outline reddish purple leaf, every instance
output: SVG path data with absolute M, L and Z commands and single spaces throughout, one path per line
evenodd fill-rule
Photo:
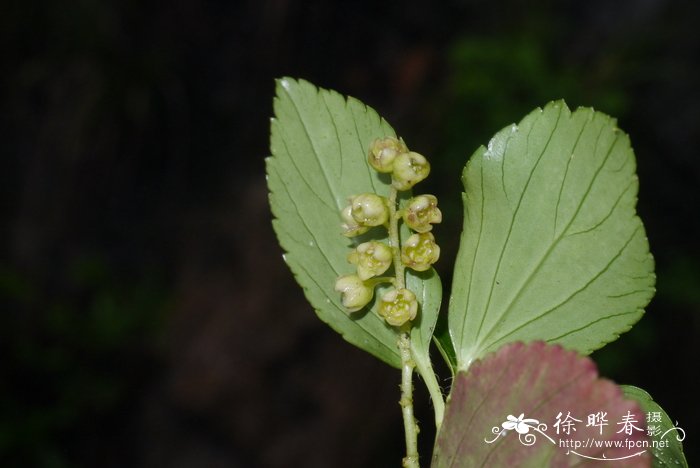
M 558 346 L 537 342 L 529 344 L 517 343 L 510 344 L 474 363 L 467 372 L 460 372 L 455 379 L 442 426 L 437 438 L 433 460 L 433 467 L 570 467 L 574 466 L 599 467 L 649 467 L 651 462 L 646 434 L 646 416 L 636 402 L 624 399 L 621 389 L 611 381 L 599 378 L 595 364 L 588 358 Z

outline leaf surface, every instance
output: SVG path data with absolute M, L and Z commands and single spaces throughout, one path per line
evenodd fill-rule
M 351 195 L 369 192 L 388 197 L 390 179 L 385 175 L 379 175 L 367 164 L 367 152 L 372 141 L 377 138 L 396 135 L 391 126 L 372 109 L 353 98 L 346 98 L 333 91 L 319 89 L 306 81 L 284 78 L 277 81 L 270 141 L 271 156 L 266 161 L 274 228 L 285 254 L 284 258 L 318 316 L 351 343 L 395 367 L 400 366 L 396 331 L 385 323 L 376 313 L 376 298 L 386 288 L 378 288 L 370 307 L 350 315 L 340 304 L 340 295 L 333 290 L 337 277 L 353 272 L 354 267 L 347 262 L 347 255 L 356 245 L 370 239 L 382 240 L 387 238 L 386 230 L 376 227 L 358 238 L 348 239 L 342 236 L 340 212 Z M 425 360 L 440 301 L 440 282 L 435 271 L 422 275 L 407 278 L 418 298 L 422 299 L 418 330 L 414 334 L 413 350 L 417 357 Z
M 646 442 L 643 413 L 636 402 L 624 399 L 621 389 L 610 381 L 599 378 L 593 360 L 556 345 L 535 342 L 530 344 L 512 343 L 474 363 L 468 372 L 461 371 L 457 374 L 447 406 L 442 428 L 437 437 L 432 466 L 436 468 L 457 467 L 571 467 L 575 466 L 618 467 L 649 467 L 651 457 L 647 450 L 634 446 Z M 620 423 L 629 414 L 638 430 L 630 428 L 632 434 L 627 434 Z M 589 424 L 589 415 L 605 413 L 604 417 Z M 623 446 L 615 448 L 616 442 Z M 604 447 L 609 442 L 612 448 Z
M 617 128 L 613 119 L 591 109 L 581 109 L 571 112 L 562 100 L 532 112 L 519 123 L 497 133 L 487 146 L 477 150 L 466 165 L 463 176 L 464 227 L 454 275 L 448 322 L 460 369 L 465 369 L 475 359 L 509 342 L 539 340 L 559 344 L 586 354 L 617 338 L 638 320 L 654 292 L 653 263 L 642 223 L 635 213 L 638 186 L 634 156 L 627 136 Z

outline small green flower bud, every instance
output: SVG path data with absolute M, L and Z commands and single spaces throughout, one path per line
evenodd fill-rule
M 350 312 L 354 312 L 358 311 L 367 305 L 372 299 L 374 292 L 374 288 L 365 284 L 357 275 L 346 275 L 338 278 L 335 285 L 335 291 L 341 292 L 341 303 Z
M 420 233 L 432 230 L 432 224 L 439 223 L 442 221 L 442 214 L 437 205 L 437 197 L 427 194 L 412 198 L 408 203 L 403 213 L 404 222 L 412 229 Z
M 386 138 L 374 140 L 370 148 L 368 160 L 370 165 L 376 170 L 381 173 L 392 173 L 394 160 L 399 154 L 408 152 L 408 149 L 402 140 L 397 139 L 393 137 L 384 137 Z
M 407 190 L 411 188 L 417 183 L 421 181 L 427 177 L 430 171 L 430 165 L 425 157 L 415 152 L 409 152 L 397 155 L 393 162 L 392 185 L 398 190 Z
M 418 305 L 415 294 L 409 290 L 404 288 L 402 289 L 392 289 L 385 293 L 381 298 L 378 311 L 379 315 L 385 319 L 390 325 L 398 327 L 415 318 L 418 310 Z
M 412 269 L 418 271 L 425 271 L 429 269 L 431 265 L 439 259 L 440 251 L 440 247 L 436 244 L 432 232 L 412 234 L 406 241 L 402 247 L 401 258 L 402 263 Z
M 341 211 L 341 218 L 344 220 L 341 226 L 343 230 L 343 235 L 347 237 L 354 237 L 362 234 L 368 231 L 370 227 L 361 225 L 355 221 L 352 215 L 352 207 L 349 205 Z
M 351 214 L 353 219 L 361 226 L 366 226 L 370 227 L 382 225 L 387 222 L 389 215 L 388 201 L 383 197 L 370 193 L 365 193 L 350 198 L 349 201 L 351 208 Z
M 348 256 L 348 261 L 357 266 L 357 274 L 362 281 L 366 280 L 374 276 L 380 275 L 388 269 L 392 262 L 392 252 L 390 247 L 383 243 L 376 241 L 371 241 L 361 244 L 353 251 Z

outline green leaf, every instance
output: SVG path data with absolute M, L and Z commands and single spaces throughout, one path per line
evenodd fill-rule
M 484 147 L 478 149 L 467 164 L 463 174 L 464 227 L 454 275 L 448 321 L 460 368 L 467 368 L 473 360 L 509 342 L 539 340 L 560 344 L 586 354 L 617 338 L 638 320 L 654 292 L 653 264 L 643 226 L 635 211 L 638 182 L 635 172 L 635 159 L 627 136 L 617 128 L 613 119 L 591 109 L 579 109 L 572 113 L 562 100 L 533 111 L 518 124 L 503 129 Z
M 646 391 L 634 386 L 623 385 L 621 387 L 625 396 L 638 402 L 643 412 L 649 415 L 646 423 L 648 432 L 651 432 L 651 440 L 658 446 L 651 449 L 653 459 L 652 466 L 658 468 L 673 466 L 688 468 L 688 464 L 683 452 L 682 441 L 685 437 L 685 431 L 674 424 L 667 414 L 651 397 Z
M 359 238 L 349 239 L 342 237 L 340 212 L 351 195 L 367 192 L 388 196 L 390 178 L 373 171 L 367 161 L 367 152 L 372 141 L 377 138 L 396 135 L 391 126 L 372 109 L 353 98 L 345 98 L 334 91 L 320 90 L 306 81 L 284 78 L 277 81 L 270 141 L 271 157 L 266 160 L 274 229 L 285 252 L 284 258 L 318 316 L 351 343 L 395 367 L 400 367 L 396 330 L 385 323 L 376 313 L 376 298 L 384 289 L 378 287 L 371 309 L 350 314 L 341 306 L 339 294 L 333 290 L 337 276 L 353 273 L 353 267 L 347 261 L 347 255 L 354 246 L 369 239 L 387 239 L 386 230 L 375 228 Z M 413 350 L 419 359 L 427 357 L 427 350 L 440 302 L 440 282 L 436 274 L 432 272 L 425 275 L 406 278 L 418 297 L 422 299 L 418 330 L 414 334 Z
M 535 342 L 529 344 L 511 343 L 475 362 L 468 371 L 458 371 L 447 405 L 443 425 L 437 436 L 432 464 L 433 468 L 452 467 L 567 467 L 571 466 L 620 467 L 649 467 L 651 456 L 643 446 L 649 443 L 643 427 L 644 415 L 637 402 L 624 398 L 620 388 L 609 380 L 599 378 L 593 360 L 561 347 Z M 629 425 L 629 435 L 621 424 L 628 415 L 636 430 Z

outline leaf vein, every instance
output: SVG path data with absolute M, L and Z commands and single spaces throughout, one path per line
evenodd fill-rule
M 497 340 L 485 347 L 487 348 L 501 342 L 508 337 L 525 327 L 553 312 L 567 303 L 580 293 L 587 289 L 590 285 L 603 275 L 617 260 L 627 248 L 636 235 L 640 228 L 640 226 L 638 226 L 617 253 L 605 266 L 580 288 L 571 294 L 561 302 L 553 307 L 516 327 L 507 333 L 503 335 Z
M 299 180 L 303 181 L 304 185 L 307 187 L 308 191 L 321 201 L 321 203 L 329 209 L 329 210 L 334 211 L 335 209 L 327 203 L 326 199 L 316 192 L 309 183 L 304 176 L 304 172 L 300 170 L 295 160 L 291 155 L 286 139 L 282 136 L 282 143 L 285 149 L 286 155 L 286 159 L 291 162 L 298 175 Z M 286 186 L 287 184 L 281 176 L 280 177 L 281 184 Z
M 615 211 L 621 201 L 630 188 L 634 186 L 634 180 L 632 180 L 624 190 L 619 195 L 609 211 L 600 221 L 591 227 L 587 229 L 568 234 L 564 237 L 569 237 L 582 234 L 585 234 L 593 231 L 605 223 L 612 215 Z
M 338 147 L 338 157 L 340 164 L 340 177 L 342 180 L 343 174 L 343 164 L 344 160 L 343 153 L 343 149 L 340 138 L 339 130 L 332 112 L 330 112 L 330 108 L 327 99 L 329 95 L 322 93 L 321 95 L 329 115 L 332 124 L 335 130 L 335 134 L 336 140 Z
M 341 210 L 340 201 L 341 199 L 335 191 L 330 183 L 330 179 L 324 163 L 311 135 L 309 131 L 308 126 L 294 98 L 291 94 L 287 93 L 298 117 L 304 131 L 306 137 L 318 163 L 322 173 L 330 194 L 334 197 L 337 206 L 337 210 Z M 324 99 L 324 106 L 329 114 L 330 113 L 326 105 Z M 302 173 L 299 174 L 303 177 Z
M 481 334 L 481 330 L 486 316 L 489 314 L 489 310 L 496 282 L 501 266 L 503 258 L 511 237 L 516 218 L 525 195 L 528 189 L 533 176 L 542 158 L 547 150 L 558 127 L 560 122 L 563 107 L 560 106 L 556 121 L 542 150 L 537 158 L 528 175 L 528 178 L 519 198 L 518 202 L 512 216 L 504 244 L 500 252 L 495 271 L 493 276 L 487 301 L 477 333 L 477 337 Z M 486 333 L 483 340 L 488 338 L 495 325 Z M 528 134 L 529 141 L 529 135 L 534 128 L 534 122 Z M 497 319 L 494 324 L 498 323 Z M 505 313 L 500 316 L 505 316 Z
M 479 231 L 477 235 L 477 239 L 471 264 L 469 279 L 469 284 L 467 290 L 467 301 L 465 311 L 465 313 L 461 315 L 461 324 L 459 337 L 461 342 L 466 324 L 467 313 L 470 307 L 471 294 L 474 278 L 474 271 L 477 258 L 481 243 L 483 231 L 484 213 L 485 203 L 484 178 L 483 173 L 484 167 L 483 162 L 480 165 L 480 173 L 481 203 L 481 209 L 479 215 Z M 465 208 L 466 206 L 466 192 L 463 196 Z M 465 218 L 470 214 L 465 211 Z M 466 218 L 465 220 L 465 233 L 466 231 Z
M 581 138 L 590 120 L 587 120 L 582 126 L 580 131 L 574 144 L 571 154 L 567 159 L 564 176 L 560 187 L 555 208 L 554 215 L 554 233 L 556 237 L 560 203 L 564 189 L 564 188 L 569 172 L 570 165 L 574 157 Z
M 317 237 L 314 233 L 313 229 L 309 227 L 304 216 L 302 215 L 298 205 L 297 204 L 294 199 L 288 191 L 285 184 L 281 184 L 287 196 L 294 208 L 297 213 L 303 227 L 309 234 L 313 240 L 314 244 L 317 248 L 315 250 L 319 251 L 325 260 L 331 268 L 336 276 L 338 276 L 339 272 L 331 261 L 328 257 L 326 253 L 319 243 Z
M 374 175 L 368 163 L 365 166 L 368 173 L 368 179 L 369 179 L 373 189 L 373 193 L 379 193 L 379 191 L 375 185 L 375 180 Z M 353 118 L 353 123 L 359 144 L 362 149 L 363 145 L 363 142 L 360 135 L 360 131 L 357 125 L 357 118 Z M 353 112 L 353 117 L 355 116 L 354 111 Z M 349 106 L 349 100 L 348 103 Z M 366 107 L 365 110 L 366 112 Z
M 548 344 L 549 343 L 555 342 L 565 337 L 579 332 L 591 326 L 592 325 L 619 317 L 634 314 L 641 311 L 641 309 L 635 309 L 635 310 L 618 313 L 599 318 L 583 326 L 569 331 L 561 335 L 547 340 Z
M 550 255 L 555 249 L 580 212 L 587 199 L 596 180 L 599 174 L 605 166 L 618 138 L 616 135 L 615 139 L 608 150 L 602 162 L 593 175 L 574 213 L 567 224 L 557 238 L 553 240 L 550 245 L 521 284 L 517 291 L 503 311 L 500 316 L 501 320 L 510 313 L 513 306 L 527 287 L 538 273 Z M 487 341 L 496 329 L 497 320 L 484 337 L 482 341 Z

